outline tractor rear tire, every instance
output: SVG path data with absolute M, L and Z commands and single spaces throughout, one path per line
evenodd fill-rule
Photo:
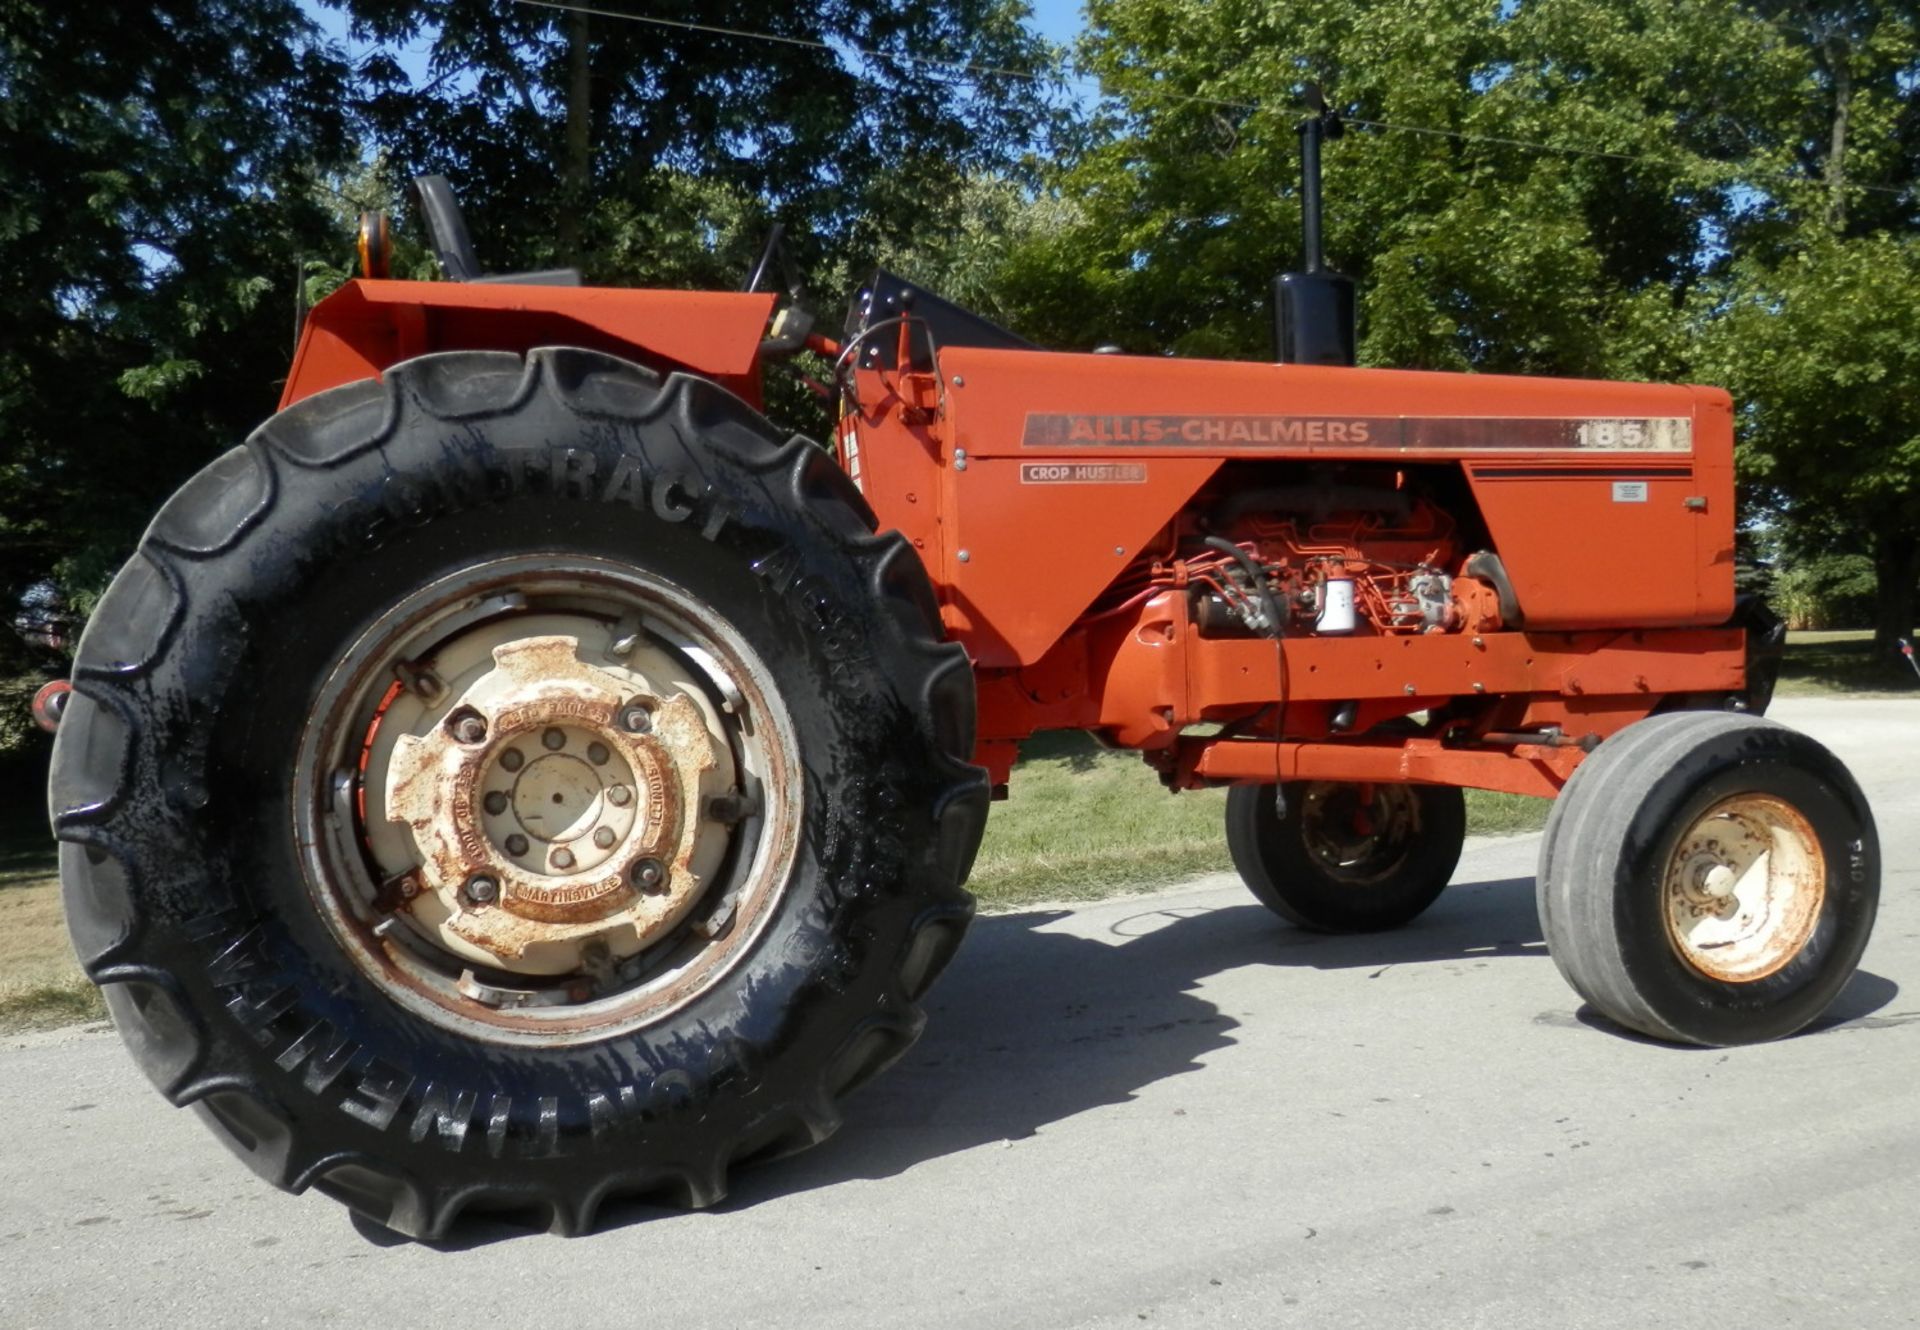
M 1665 1041 L 1709 1047 L 1759 1042 L 1792 1034 L 1820 1016 L 1849 981 L 1869 939 L 1877 907 L 1881 867 L 1871 808 L 1846 768 L 1816 740 L 1777 724 L 1741 714 L 1678 711 L 1647 718 L 1608 738 L 1578 767 L 1561 793 L 1542 840 L 1536 900 L 1548 950 L 1566 980 L 1596 1010 L 1619 1025 Z
M 137 1062 L 174 1105 L 192 1105 L 225 1143 L 277 1187 L 325 1192 L 386 1229 L 437 1240 L 463 1211 L 509 1210 L 563 1233 L 585 1232 L 609 1198 L 634 1195 L 705 1207 L 725 1195 L 731 1166 L 815 1144 L 838 1125 L 838 1099 L 904 1053 L 924 1023 L 918 1002 L 962 938 L 974 904 L 963 888 L 988 807 L 985 774 L 973 766 L 974 683 L 963 649 L 945 642 L 925 570 L 901 536 L 878 536 L 864 499 L 816 445 L 784 435 L 718 385 L 578 350 L 430 355 L 299 402 L 193 478 L 161 511 L 87 626 L 53 760 L 50 797 L 72 941 Z M 443 824 L 399 815 L 441 789 L 424 754 L 482 763 Z M 543 867 L 442 881 L 439 856 L 534 857 Z M 609 702 L 609 678 L 652 700 Z M 427 847 L 411 870 L 394 869 L 395 850 Z M 626 855 L 576 877 L 589 856 Z
M 1444 890 L 1457 864 L 1465 835 L 1465 797 L 1457 787 L 1389 784 L 1362 785 L 1334 782 L 1302 782 L 1286 784 L 1286 816 L 1276 813 L 1273 785 L 1240 785 L 1229 790 L 1226 811 L 1227 842 L 1234 865 L 1257 899 L 1280 917 L 1307 930 L 1342 933 L 1381 931 L 1403 926 L 1428 908 Z

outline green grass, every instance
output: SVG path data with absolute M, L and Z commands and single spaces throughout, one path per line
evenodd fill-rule
M 96 989 L 83 977 L 67 938 L 56 873 L 54 848 L 43 824 L 22 822 L 0 828 L 0 1032 L 56 1027 L 104 1017 L 106 1012 Z
M 1920 697 L 1920 677 L 1897 651 L 1874 652 L 1871 633 L 1863 631 L 1790 631 L 1776 695 L 1786 697 L 1850 697 L 1871 698 Z
M 1231 868 L 1223 831 L 1225 792 L 1219 789 L 1169 793 L 1137 755 L 1104 751 L 1079 734 L 1050 734 L 1028 742 L 1010 783 L 1008 799 L 994 805 L 969 887 L 986 908 L 1007 908 L 1042 900 L 1079 900 L 1148 889 Z M 1469 790 L 1467 801 L 1470 834 L 1509 834 L 1537 829 L 1545 822 L 1549 801 Z

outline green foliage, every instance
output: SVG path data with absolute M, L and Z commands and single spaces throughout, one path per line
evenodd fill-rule
M 1920 236 L 1880 233 L 1849 239 L 1814 230 L 1800 249 L 1773 265 L 1751 260 L 1735 265 L 1719 315 L 1708 327 L 1711 360 L 1743 402 L 1743 468 L 1773 505 L 1787 510 L 1797 505 L 1848 506 L 1910 526 L 1920 516 L 1920 372 L 1920 305 L 1909 294 L 1920 289 Z
M 1802 247 L 1772 263 L 1753 257 L 1735 264 L 1719 311 L 1702 339 L 1714 373 L 1734 391 L 1741 406 L 1740 460 L 1754 503 L 1774 513 L 1803 557 L 1862 550 L 1877 578 L 1880 608 L 1874 619 L 1884 646 L 1912 624 L 1915 582 L 1920 578 L 1920 437 L 1920 308 L 1911 293 L 1920 289 L 1920 235 L 1879 232 L 1849 238 L 1810 225 Z
M 11 609 L 26 586 L 56 575 L 78 601 L 97 591 L 166 494 L 193 468 L 241 439 L 272 408 L 292 343 L 292 281 L 298 254 L 320 244 L 330 219 L 307 201 L 317 166 L 346 160 L 346 63 L 322 42 L 294 0 L 163 0 L 131 7 L 11 0 L 0 8 L 0 295 L 7 317 L 0 325 L 0 601 Z
M 1731 4 L 1603 3 L 1598 0 L 1395 0 L 1307 6 L 1264 0 L 1094 0 L 1082 55 L 1111 95 L 1101 134 L 1053 184 L 1078 219 L 1035 242 L 1012 268 L 1046 273 L 1029 305 L 1029 322 L 1052 340 L 1079 345 L 1112 338 L 1140 351 L 1249 356 L 1271 354 L 1266 292 L 1272 274 L 1298 265 L 1297 125 L 1303 83 L 1318 80 L 1352 117 L 1441 132 L 1395 132 L 1357 124 L 1326 153 L 1329 258 L 1360 281 L 1364 362 L 1409 367 L 1603 375 L 1666 373 L 1681 357 L 1687 333 L 1677 311 L 1706 274 L 1699 257 L 1735 210 L 1735 173 L 1713 157 L 1752 77 L 1772 59 L 1764 27 Z M 1536 151 L 1516 142 L 1600 148 L 1649 160 L 1630 162 Z
M 381 45 L 362 65 L 368 121 L 396 180 L 427 169 L 445 172 L 460 190 L 482 263 L 496 272 L 574 264 L 592 281 L 733 287 L 742 279 L 771 220 L 785 221 L 803 272 L 816 278 L 849 263 L 855 253 L 916 236 L 945 216 L 968 173 L 1007 168 L 1045 129 L 1051 114 L 1040 90 L 1022 79 L 975 81 L 907 61 L 842 57 L 823 45 L 1046 74 L 1055 53 L 1027 28 L 1021 0 L 940 0 L 795 6 L 770 0 L 739 0 L 706 17 L 727 27 L 777 35 L 783 42 L 756 41 L 489 0 L 339 0 L 359 36 Z M 389 53 L 401 41 L 430 47 L 431 81 L 418 91 Z
M 1796 563 L 1777 572 L 1769 601 L 1791 630 L 1827 630 L 1857 628 L 1870 625 L 1876 585 L 1873 562 L 1863 554 L 1827 554 Z

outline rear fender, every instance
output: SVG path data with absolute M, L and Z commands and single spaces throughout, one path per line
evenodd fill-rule
M 280 408 L 344 383 L 377 377 L 390 366 L 422 354 L 454 350 L 504 350 L 522 353 L 539 346 L 564 345 L 604 351 L 663 372 L 687 371 L 711 378 L 758 408 L 762 405 L 759 348 L 777 298 L 773 293 L 722 293 L 510 284 L 353 280 L 315 306 L 307 316 Z

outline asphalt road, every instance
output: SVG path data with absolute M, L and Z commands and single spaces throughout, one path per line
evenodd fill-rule
M 1886 850 L 1885 904 L 1861 973 L 1820 1028 L 1784 1043 L 1729 1051 L 1680 1050 L 1625 1036 L 1583 1016 L 1543 950 L 1531 903 L 1535 837 L 1471 846 L 1450 893 L 1415 927 L 1390 936 L 1331 940 L 1287 930 L 1220 877 L 1157 896 L 983 919 L 934 997 L 930 1033 L 907 1060 L 852 1102 L 844 1131 L 820 1150 L 747 1176 L 722 1210 L 682 1215 L 635 1207 L 586 1240 L 478 1229 L 454 1249 L 385 1245 L 330 1202 L 267 1191 L 188 1114 L 166 1111 L 108 1033 L 68 1032 L 0 1044 L 0 1269 L 0 1325 L 839 1326 L 1888 1326 L 1920 1323 L 1920 902 L 1920 702 L 1784 702 L 1775 713 L 1840 750 L 1871 792 Z

